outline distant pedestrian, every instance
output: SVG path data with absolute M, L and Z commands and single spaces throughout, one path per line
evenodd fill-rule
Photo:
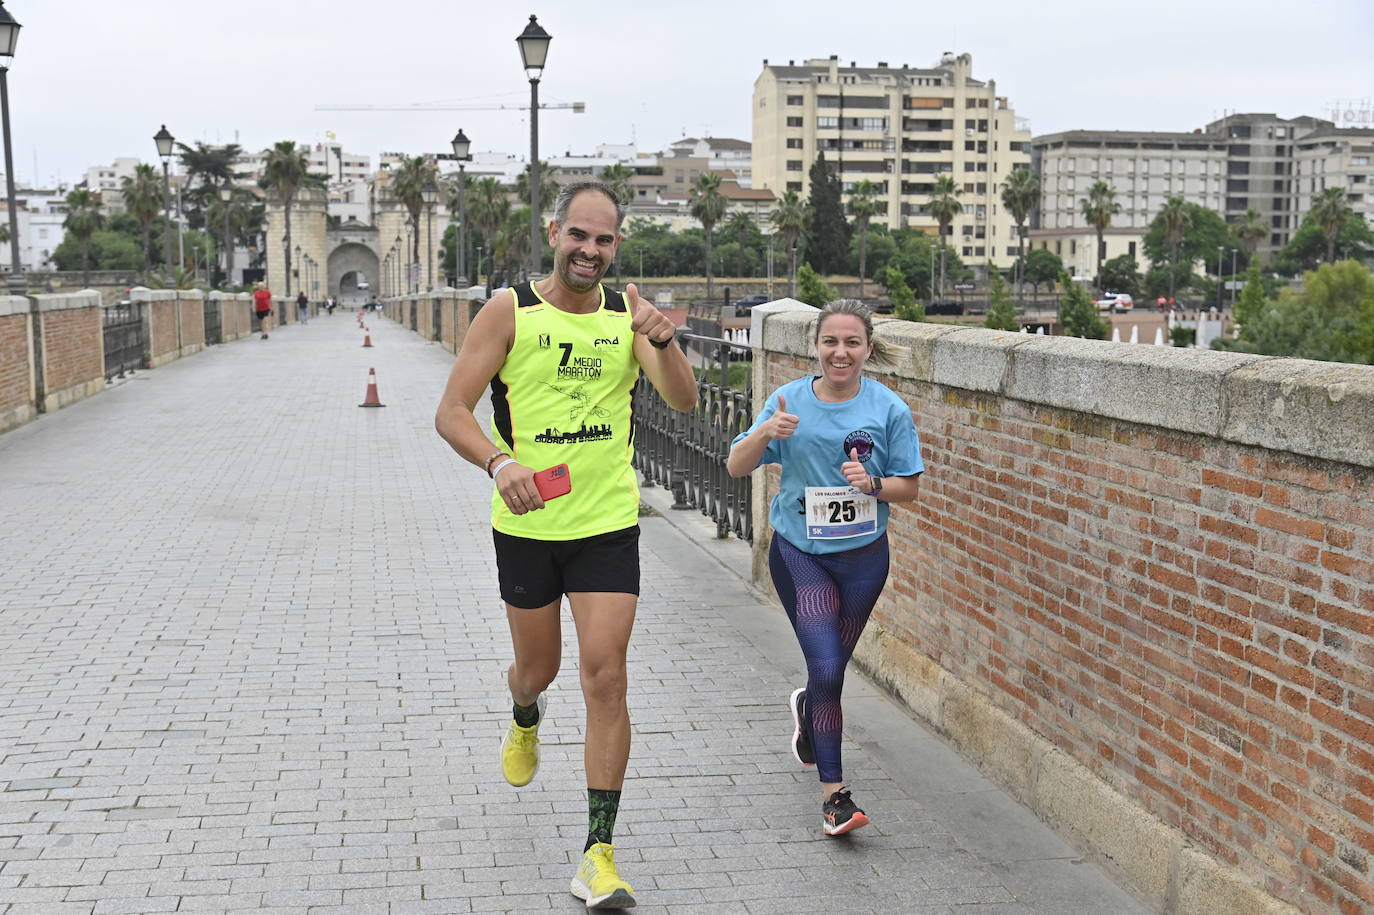
M 309 299 L 306 293 L 302 290 L 298 294 L 296 301 L 298 310 L 298 317 L 301 323 L 308 323 L 308 315 Z
M 326 299 L 326 306 L 328 315 L 331 317 L 336 306 L 336 300 L 331 296 Z
M 273 304 L 272 295 L 264 283 L 259 282 L 255 286 L 253 297 L 255 315 L 258 321 L 258 328 L 261 334 L 261 339 L 268 339 L 268 333 Z
M 840 701 L 845 669 L 889 575 L 888 503 L 914 501 L 924 467 L 910 407 L 888 387 L 862 375 L 866 362 L 893 363 L 896 349 L 874 339 L 870 309 L 854 299 L 828 303 L 818 317 L 813 340 L 821 374 L 788 382 L 770 396 L 750 429 L 735 438 L 726 461 L 730 476 L 741 477 L 763 464 L 782 464 L 779 491 L 771 503 L 769 521 L 773 532 L 769 560 L 773 584 L 797 636 L 808 670 L 807 684 L 791 693 L 790 705 L 794 721 L 793 753 L 803 765 L 816 765 L 822 789 L 822 830 L 827 835 L 841 835 L 870 822 L 844 785 L 840 749 L 843 715 Z

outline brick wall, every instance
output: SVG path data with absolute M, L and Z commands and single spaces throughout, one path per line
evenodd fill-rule
M 30 346 L 29 303 L 27 297 L 0 297 L 0 433 L 31 420 L 36 414 L 33 399 L 34 395 Z
M 1093 774 L 1115 797 L 1160 822 L 1176 848 L 1201 847 L 1229 877 L 1307 912 L 1369 912 L 1374 903 L 1374 494 L 1374 368 L 1027 336 L 896 322 L 880 331 L 912 348 L 909 362 L 883 379 L 913 406 L 928 469 L 917 504 L 892 511 L 892 577 L 858 661 L 878 672 L 958 743 L 987 757 L 996 775 L 1036 808 L 1028 756 L 1008 765 L 991 762 L 1010 735 L 976 736 L 918 682 L 901 683 L 882 653 L 896 643 L 935 691 L 961 689 Z M 756 365 L 757 397 L 812 369 L 804 315 L 772 314 Z M 1143 894 L 1164 910 L 1205 912 L 1168 876 Z M 767 523 L 759 523 L 754 577 L 766 589 Z M 1056 824 L 1080 840 L 1089 832 L 1060 809 Z M 776 470 L 765 473 L 756 510 L 776 492 Z
M 37 296 L 42 338 L 44 410 L 55 410 L 104 390 L 103 315 L 99 293 L 89 290 L 84 292 Z

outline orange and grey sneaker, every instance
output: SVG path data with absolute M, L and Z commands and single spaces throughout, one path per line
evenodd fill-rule
M 850 791 L 842 789 L 835 792 L 824 802 L 822 810 L 823 820 L 823 832 L 827 835 L 835 836 L 844 834 L 868 824 L 869 820 L 864 811 L 858 808 L 852 800 Z
M 636 905 L 631 886 L 620 878 L 614 862 L 614 846 L 606 843 L 596 843 L 585 851 L 580 865 L 570 887 L 570 892 L 578 898 L 585 901 L 587 909 L 628 909 Z

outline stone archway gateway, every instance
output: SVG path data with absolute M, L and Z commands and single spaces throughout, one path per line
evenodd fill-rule
M 380 272 L 378 255 L 372 247 L 359 241 L 346 241 L 331 249 L 328 262 L 328 289 L 342 304 L 349 305 L 367 301 L 372 294 L 378 294 L 376 283 Z

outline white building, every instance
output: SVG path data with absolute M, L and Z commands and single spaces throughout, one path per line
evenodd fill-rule
M 118 157 L 110 166 L 94 166 L 87 169 L 85 175 L 85 187 L 94 193 L 100 194 L 105 213 L 111 215 L 125 211 L 121 192 L 123 179 L 133 177 L 136 167 L 142 161 L 136 157 Z
M 55 270 L 51 255 L 64 238 L 65 232 L 63 225 L 66 215 L 65 198 L 70 189 L 60 184 L 56 189 L 29 189 L 17 188 L 15 194 L 21 269 L 26 272 Z M 10 268 L 9 246 L 4 244 L 0 260 L 6 273 Z M 0 199 L 0 212 L 7 211 L 8 199 Z M 0 187 L 4 178 L 0 175 Z

